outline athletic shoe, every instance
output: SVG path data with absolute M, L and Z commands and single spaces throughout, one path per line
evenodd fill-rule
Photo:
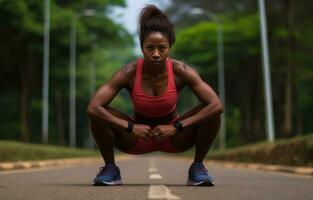
M 106 185 L 111 185 L 109 186 L 116 185 L 121 185 L 122 183 L 121 177 L 120 175 L 120 171 L 118 167 L 114 165 L 105 165 L 105 166 L 100 168 L 100 170 L 97 175 L 94 179 L 93 181 L 95 186 Z
M 215 183 L 212 177 L 208 174 L 208 170 L 205 167 L 201 162 L 194 162 L 189 168 L 187 185 L 192 186 L 214 186 L 215 184 Z

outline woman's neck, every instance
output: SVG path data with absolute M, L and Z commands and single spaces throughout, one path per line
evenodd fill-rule
M 144 74 L 154 76 L 159 74 L 163 74 L 166 70 L 166 62 L 163 63 L 165 64 L 158 66 L 150 66 L 144 62 L 143 63 L 143 72 Z

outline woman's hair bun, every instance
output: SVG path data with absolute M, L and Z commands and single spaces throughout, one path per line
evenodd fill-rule
M 168 38 L 170 45 L 174 44 L 175 42 L 175 34 L 173 25 L 169 20 L 168 18 L 160 9 L 153 5 L 146 5 L 141 11 L 139 16 L 140 38 L 140 39 L 141 46 L 146 36 L 151 32 L 160 32 L 166 35 Z

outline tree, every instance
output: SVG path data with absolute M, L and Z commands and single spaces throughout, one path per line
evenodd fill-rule
M 0 118 L 7 122 L 0 126 L 0 137 L 10 139 L 20 139 L 23 141 L 40 141 L 41 125 L 41 81 L 42 67 L 43 15 L 44 1 L 30 0 L 22 0 L 16 1 L 4 0 L 0 0 L 0 18 L 1 24 L 0 31 L 1 35 L 0 60 L 0 84 L 2 100 L 0 102 L 1 107 L 4 112 L 9 114 Z M 61 105 L 67 104 L 68 73 L 69 31 L 70 23 L 75 16 L 86 8 L 94 9 L 101 14 L 106 14 L 108 11 L 108 7 L 114 5 L 123 6 L 125 1 L 119 0 L 81 0 L 77 1 L 51 0 L 51 16 L 50 75 L 51 89 L 50 87 L 51 107 L 50 118 L 52 122 L 51 132 L 57 132 L 63 135 L 65 131 L 66 107 Z M 96 42 L 100 46 L 120 48 L 130 48 L 132 41 L 125 42 L 132 38 L 121 26 L 116 24 L 106 15 L 99 17 L 96 16 L 89 19 L 83 17 L 77 22 L 78 47 L 78 53 L 81 55 L 92 51 L 92 47 L 91 43 Z M 59 136 L 60 143 L 64 143 L 63 139 Z M 57 127 L 55 124 L 58 118 Z M 95 37 L 98 41 L 93 41 Z M 85 95 L 87 100 L 89 95 Z M 18 104 L 18 108 L 14 107 Z
M 178 35 L 193 31 L 194 35 L 189 35 L 189 39 L 178 39 L 177 44 L 189 40 L 189 44 L 178 50 L 176 55 L 188 58 L 191 62 L 201 60 L 200 56 L 191 55 L 197 51 L 201 45 L 211 45 L 202 40 L 203 44 L 197 40 L 203 32 L 196 32 L 197 22 L 208 20 L 207 16 L 191 15 L 190 10 L 196 6 L 210 11 L 221 18 L 224 26 L 225 35 L 226 83 L 226 90 L 227 116 L 232 108 L 237 112 L 239 106 L 239 114 L 235 115 L 242 118 L 240 131 L 243 135 L 244 141 L 250 142 L 264 137 L 264 115 L 263 90 L 260 77 L 262 73 L 260 66 L 261 62 L 260 57 L 258 8 L 257 1 L 242 0 L 238 1 L 208 1 L 200 0 L 191 2 L 172 0 L 172 6 L 168 8 L 168 13 L 178 28 Z M 272 78 L 273 95 L 275 119 L 276 137 L 289 137 L 296 134 L 307 133 L 313 130 L 310 121 L 312 117 L 308 115 L 307 108 L 313 108 L 312 100 L 306 95 L 312 91 L 307 86 L 313 83 L 309 80 L 312 60 L 307 52 L 312 52 L 312 21 L 313 15 L 310 11 L 313 6 L 313 2 L 307 1 L 298 4 L 293 0 L 283 1 L 267 2 L 267 15 Z M 200 49 L 206 52 L 213 50 L 209 47 Z M 206 64 L 211 66 L 212 60 L 206 59 Z M 239 86 L 243 89 L 238 91 L 235 85 Z M 250 95 L 243 93 L 248 91 Z M 197 66 L 202 64 L 198 62 Z

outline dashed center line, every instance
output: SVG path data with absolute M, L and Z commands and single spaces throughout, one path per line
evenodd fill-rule
M 150 177 L 148 178 L 153 179 L 162 179 L 163 177 L 159 174 L 150 174 Z
M 159 170 L 156 168 L 149 168 L 149 170 L 147 171 L 152 172 L 157 172 Z
M 150 185 L 148 193 L 148 199 L 161 199 L 176 200 L 180 200 L 180 197 L 177 196 L 171 193 L 169 189 L 164 185 Z M 148 170 L 150 174 L 149 178 L 152 179 L 162 179 L 163 177 L 158 173 L 158 169 L 154 160 L 150 158 L 149 163 L 149 168 Z
M 149 189 L 148 196 L 149 199 L 164 199 L 175 200 L 179 200 L 180 198 L 178 196 L 171 194 L 170 190 L 164 185 L 151 185 Z

